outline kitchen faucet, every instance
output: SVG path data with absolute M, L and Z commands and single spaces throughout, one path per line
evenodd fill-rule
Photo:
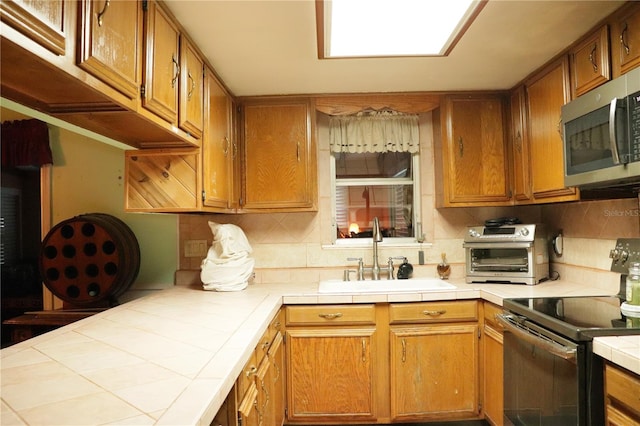
M 383 237 L 380 230 L 379 221 L 378 217 L 374 217 L 373 222 L 372 240 L 373 248 L 373 263 L 371 268 L 372 272 L 372 280 L 380 280 L 380 269 L 378 258 L 378 243 L 383 241 Z
M 386 267 L 380 267 L 378 257 L 378 243 L 383 241 L 383 237 L 380 228 L 378 217 L 374 217 L 373 222 L 372 238 L 373 250 L 373 262 L 371 267 L 365 267 L 362 258 L 348 258 L 349 261 L 358 261 L 358 267 L 357 271 L 350 269 L 344 270 L 344 281 L 349 281 L 350 273 L 353 272 L 357 272 L 357 280 L 364 280 L 364 272 L 371 270 L 372 280 L 380 280 L 380 272 L 383 271 L 387 272 L 388 279 L 393 279 L 393 272 L 394 268 L 393 263 L 393 257 L 388 258 L 388 263 Z M 403 256 L 402 259 L 406 259 Z

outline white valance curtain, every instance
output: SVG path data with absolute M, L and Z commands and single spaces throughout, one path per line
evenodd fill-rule
M 417 153 L 419 149 L 419 135 L 418 116 L 404 114 L 392 111 L 377 111 L 373 112 L 361 112 L 355 115 L 343 116 L 331 116 L 329 124 L 330 128 L 330 151 L 336 153 L 360 153 L 369 152 L 373 153 L 390 152 L 404 152 Z

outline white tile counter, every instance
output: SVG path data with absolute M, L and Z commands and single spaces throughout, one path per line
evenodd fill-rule
M 578 284 L 560 281 L 543 283 L 535 286 L 493 284 L 468 284 L 452 281 L 458 289 L 436 292 L 357 295 L 330 295 L 317 293 L 317 283 L 293 285 L 255 284 L 243 291 L 232 293 L 205 292 L 199 287 L 178 286 L 135 300 L 2 350 L 0 375 L 2 403 L 0 425 L 88 425 L 92 424 L 133 425 L 208 425 L 219 408 L 271 320 L 282 304 L 391 302 L 480 298 L 501 305 L 504 298 L 517 297 L 603 295 L 603 289 L 590 289 Z M 593 348 L 598 354 L 640 374 L 640 336 L 619 338 L 597 338 Z

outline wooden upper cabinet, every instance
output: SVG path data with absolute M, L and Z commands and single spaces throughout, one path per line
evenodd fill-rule
M 516 203 L 522 202 L 525 203 L 531 200 L 530 168 L 529 163 L 530 158 L 528 137 L 526 125 L 526 99 L 524 86 L 519 86 L 511 92 L 510 100 L 511 118 L 511 145 L 513 172 L 513 197 Z
M 579 96 L 602 84 L 611 78 L 609 62 L 609 40 L 608 25 L 603 25 L 570 50 L 572 86 L 574 97 Z
M 178 92 L 180 84 L 180 59 L 179 54 L 180 34 L 178 26 L 164 9 L 155 1 L 151 0 L 147 4 L 147 10 L 145 16 L 145 60 L 144 79 L 143 106 L 147 109 L 170 123 L 178 125 Z
M 566 188 L 564 184 L 563 147 L 561 120 L 561 107 L 570 100 L 568 57 L 564 56 L 542 70 L 526 82 L 528 108 L 528 126 L 530 149 L 530 159 L 532 186 L 532 194 L 536 202 L 542 202 L 569 201 L 578 199 L 579 194 L 576 188 Z
M 243 167 L 244 187 L 241 207 L 246 210 L 309 211 L 317 211 L 316 164 L 315 139 L 312 135 L 312 121 L 310 101 L 305 98 L 285 98 L 276 100 L 247 100 L 242 107 L 243 147 Z
M 69 13 L 67 2 L 63 0 L 49 0 L 45 1 L 27 0 L 1 0 L 0 5 L 0 19 L 4 22 L 55 54 L 63 56 L 66 52 L 66 46 L 68 34 L 65 25 L 65 14 Z
M 217 80 L 212 70 L 207 67 L 205 71 L 205 113 L 204 134 L 202 146 L 203 158 L 203 181 L 204 197 L 203 202 L 204 206 L 225 210 L 231 208 L 233 161 L 237 154 L 237 145 L 232 139 L 232 128 L 231 124 L 232 104 L 231 98 Z
M 510 204 L 509 176 L 507 146 L 507 140 L 503 123 L 505 118 L 503 98 L 499 95 L 455 95 L 444 97 L 440 115 L 441 139 L 442 149 L 437 155 L 442 157 L 442 168 L 443 178 L 442 199 L 437 203 L 441 206 L 505 205 Z
M 185 131 L 198 138 L 202 136 L 203 124 L 204 117 L 203 113 L 204 89 L 203 81 L 204 69 L 204 64 L 203 60 L 195 49 L 193 44 L 182 34 L 180 44 L 180 90 L 179 113 L 179 126 Z
M 199 191 L 200 183 L 199 178 L 201 157 L 199 149 L 146 149 L 144 150 L 131 150 L 125 151 L 125 210 L 132 212 L 172 212 L 199 211 Z
M 130 1 L 83 0 L 80 5 L 79 33 L 80 37 L 78 64 L 81 68 L 98 78 L 131 99 L 136 99 L 139 94 L 142 44 L 141 40 L 142 16 L 142 9 L 139 2 Z
M 640 2 L 629 2 L 629 4 L 622 8 L 614 17 L 611 26 L 611 37 L 613 77 L 617 77 L 639 66 L 640 66 Z

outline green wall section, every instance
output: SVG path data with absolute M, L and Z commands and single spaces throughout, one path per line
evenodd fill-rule
M 2 99 L 1 105 L 10 109 L 2 108 L 1 120 L 14 120 L 32 117 L 49 123 L 50 133 L 50 144 L 53 154 L 54 163 L 51 176 L 52 210 L 51 225 L 54 226 L 60 222 L 81 214 L 94 213 L 106 213 L 120 218 L 132 229 L 140 245 L 141 263 L 137 280 L 132 285 L 131 290 L 153 290 L 173 286 L 175 273 L 178 267 L 178 216 L 173 214 L 124 213 L 124 145 L 98 136 L 94 137 L 90 132 L 6 100 Z
M 141 263 L 139 275 L 131 289 L 154 289 L 163 288 L 173 285 L 175 272 L 177 268 L 178 226 L 176 215 L 164 214 L 124 213 L 124 151 L 120 149 L 61 128 L 52 127 L 50 131 L 50 144 L 53 152 L 54 164 L 52 171 L 52 225 L 81 214 L 94 213 L 106 213 L 120 218 L 131 228 L 138 240 L 141 252 Z

